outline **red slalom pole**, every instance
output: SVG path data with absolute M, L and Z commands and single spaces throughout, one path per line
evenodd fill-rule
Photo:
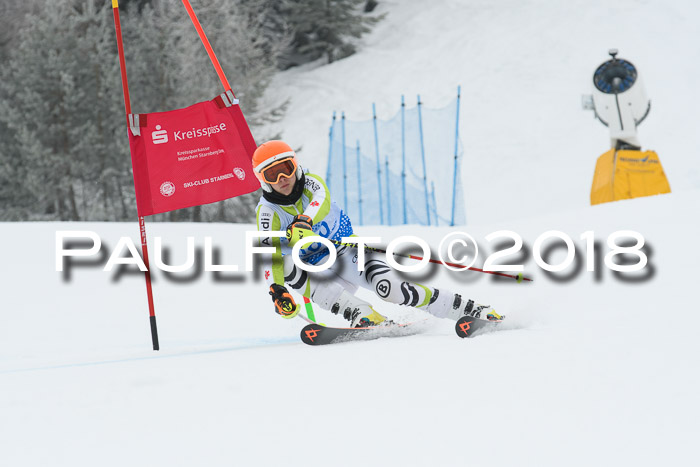
M 145 276 L 150 319 L 150 323 L 153 351 L 159 350 L 159 345 L 152 289 L 149 260 L 148 256 L 147 241 L 145 225 L 145 220 L 143 216 L 139 216 L 139 222 L 143 260 L 146 267 Z M 122 84 L 124 97 L 127 125 L 129 129 L 129 114 L 131 114 L 131 110 L 127 76 L 124 54 L 118 5 L 118 0 L 112 0 L 112 4 L 119 58 Z
M 486 271 L 482 269 L 473 267 L 466 267 L 466 266 L 454 263 L 440 261 L 428 258 L 429 263 L 441 264 L 453 267 L 475 271 L 514 279 L 519 283 L 523 281 L 532 281 L 532 279 L 525 277 L 520 273 L 516 275 L 512 275 L 494 271 Z M 358 244 L 339 242 L 331 239 L 327 239 L 333 244 L 341 246 L 349 246 L 354 248 L 358 248 Z M 387 254 L 385 250 L 364 245 L 363 248 L 366 250 Z M 397 256 L 418 260 L 424 260 L 425 258 L 414 255 L 405 255 L 394 253 Z
M 217 58 L 205 33 L 189 1 L 190 0 L 182 0 L 182 1 L 193 24 L 203 44 L 223 86 L 225 91 L 231 90 L 229 83 Z

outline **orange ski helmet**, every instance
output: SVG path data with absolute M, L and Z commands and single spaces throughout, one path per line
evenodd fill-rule
M 263 191 L 272 192 L 271 184 L 277 183 L 282 177 L 289 178 L 295 176 L 297 181 L 302 178 L 303 171 L 296 159 L 296 155 L 294 151 L 287 143 L 277 140 L 271 140 L 260 145 L 255 151 L 252 158 L 252 163 L 255 174 L 259 180 Z

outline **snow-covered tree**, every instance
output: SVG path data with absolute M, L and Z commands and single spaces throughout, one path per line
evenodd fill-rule
M 280 7 L 280 11 L 293 34 L 293 51 L 300 55 L 302 59 L 313 60 L 325 56 L 329 63 L 347 57 L 355 52 L 353 41 L 369 31 L 374 24 L 383 16 L 371 16 L 364 13 L 365 0 L 285 0 Z
M 110 1 L 92 0 L 56 0 L 48 6 L 39 0 L 6 0 L 0 8 L 0 50 L 4 65 L 0 72 L 0 219 L 93 220 L 128 220 L 137 217 Z M 352 52 L 351 39 L 364 33 L 377 19 L 362 14 L 363 0 L 197 0 L 192 3 L 257 139 L 262 140 L 271 135 L 256 134 L 256 127 L 282 116 L 286 103 L 262 107 L 260 98 L 286 55 L 288 64 L 316 59 L 324 54 L 331 62 Z M 172 110 L 213 98 L 224 90 L 180 0 L 128 0 L 128 9 L 121 9 L 132 109 L 136 113 Z M 159 218 L 175 220 L 251 220 L 257 195 L 249 195 L 215 204 L 178 211 Z
M 22 220 L 35 203 L 34 195 L 23 182 L 26 178 L 26 165 L 20 158 L 19 148 L 14 133 L 2 119 L 0 121 L 0 220 Z M 17 42 L 18 32 L 25 23 L 27 14 L 37 10 L 38 0 L 3 0 L 0 4 L 0 61 L 4 68 L 11 51 Z M 0 101 L 8 96 L 4 89 L 0 87 Z
M 112 16 L 111 3 L 92 0 L 57 0 L 48 8 L 43 8 L 29 18 L 0 73 L 0 135 L 4 139 L 0 156 L 0 219 L 127 220 L 136 218 L 133 184 Z M 210 99 L 224 91 L 181 2 L 173 0 L 151 0 L 123 13 L 122 18 L 133 113 L 143 113 L 175 109 Z M 249 121 L 253 124 L 263 121 L 281 109 L 258 108 L 258 102 L 275 70 L 275 48 L 261 40 L 259 17 L 235 2 L 220 0 L 198 0 L 194 6 Z M 165 218 L 176 220 L 251 220 L 255 197 L 247 196 L 208 206 L 179 211 Z
M 92 0 L 85 1 L 57 0 L 51 6 L 30 17 L 2 72 L 1 87 L 0 117 L 17 139 L 18 160 L 4 160 L 14 169 L 14 176 L 24 174 L 21 184 L 35 196 L 34 215 L 40 218 L 56 218 L 62 220 L 98 219 L 115 218 L 120 210 L 111 192 L 124 185 L 125 165 L 110 154 L 125 148 L 115 141 L 117 123 L 112 119 L 119 102 L 113 94 L 118 85 L 118 75 L 110 49 L 110 25 L 104 8 L 96 8 Z

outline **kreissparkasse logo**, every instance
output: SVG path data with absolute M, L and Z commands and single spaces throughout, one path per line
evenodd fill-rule
M 163 144 L 169 141 L 167 130 L 162 129 L 161 125 L 156 125 L 156 131 L 151 132 L 153 144 Z

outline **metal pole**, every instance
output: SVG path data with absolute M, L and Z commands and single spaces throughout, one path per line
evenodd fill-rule
M 360 145 L 359 140 L 356 140 L 357 171 L 358 194 L 359 212 L 359 225 L 363 225 L 362 197 L 361 180 L 362 178 L 360 154 Z
M 388 156 L 385 156 L 385 167 L 387 194 L 387 225 L 392 225 L 391 212 L 391 207 L 390 186 L 391 186 L 390 182 L 390 178 L 389 165 Z
M 431 181 L 431 187 L 432 191 L 431 194 L 434 212 L 435 218 L 435 223 L 437 227 L 439 224 L 439 216 L 437 212 L 437 206 L 435 196 L 435 191 L 434 182 Z
M 343 181 L 344 203 L 344 208 L 347 214 L 349 211 L 347 195 L 347 180 L 346 157 L 345 132 L 345 115 L 342 111 L 341 118 L 342 140 L 342 148 L 343 170 Z
M 216 56 L 190 4 L 188 0 L 182 0 L 182 1 L 193 24 L 205 48 L 223 86 L 225 91 L 231 90 L 231 87 L 228 82 Z
M 455 140 L 454 163 L 453 188 L 452 206 L 451 215 L 451 221 L 450 225 L 454 226 L 455 207 L 456 197 L 456 186 L 458 166 L 458 152 L 459 130 L 459 116 L 460 104 L 461 86 L 458 86 L 458 90 L 456 112 Z
M 333 111 L 332 122 L 329 132 L 329 150 L 327 167 L 326 176 L 326 183 L 330 191 L 331 181 L 330 177 L 331 175 L 332 152 L 333 150 L 333 132 L 336 120 L 336 113 L 337 112 Z
M 147 239 L 145 225 L 145 220 L 143 216 L 139 216 L 139 227 L 141 239 L 143 262 L 147 269 L 144 273 L 145 277 L 148 305 L 153 351 L 159 350 L 159 343 L 153 297 L 149 262 L 147 246 Z M 129 128 L 129 116 L 131 113 L 130 99 L 129 95 L 127 73 L 125 62 L 118 5 L 118 0 L 112 0 L 113 13 L 114 19 L 122 83 L 128 131 L 132 131 Z
M 420 142 L 421 154 L 422 158 L 423 170 L 423 177 L 424 191 L 426 207 L 427 225 L 431 225 L 430 221 L 430 217 L 429 198 L 427 186 L 427 173 L 425 156 L 424 143 L 423 131 L 422 126 L 422 120 L 421 105 L 420 94 L 417 97 L 417 105 L 419 126 Z
M 381 168 L 379 155 L 378 140 L 377 118 L 376 113 L 376 108 L 375 103 L 372 104 L 373 116 L 374 137 L 375 143 L 375 151 L 377 171 L 377 178 L 379 198 L 380 224 L 383 224 L 383 212 L 382 199 L 381 176 Z
M 467 267 L 462 264 L 440 261 L 427 257 L 428 262 L 450 266 L 478 272 L 516 279 L 518 283 L 525 281 L 533 281 L 533 279 L 524 276 L 522 272 L 516 275 L 512 275 L 494 271 L 489 271 L 474 267 Z M 341 242 L 332 239 L 328 239 L 332 244 L 340 246 L 347 246 L 358 249 L 359 247 L 358 243 L 349 243 Z M 416 255 L 393 253 L 394 256 L 396 256 L 413 259 L 421 261 L 427 259 Z M 366 246 L 368 245 L 363 245 L 364 250 L 387 254 L 387 250 Z
M 401 138 L 402 160 L 402 170 L 401 174 L 402 186 L 403 210 L 403 223 L 407 224 L 406 188 L 406 170 L 405 163 L 406 165 L 405 150 L 405 106 L 404 97 L 402 94 L 401 99 Z

